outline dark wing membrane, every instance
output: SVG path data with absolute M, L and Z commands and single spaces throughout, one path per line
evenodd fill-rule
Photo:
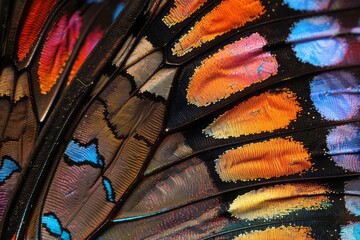
M 3 56 L 3 44 L 5 43 L 6 35 L 6 27 L 8 24 L 10 12 L 9 10 L 10 8 L 10 2 L 9 0 L 5 1 L 5 0 L 0 2 L 0 30 L 1 28 L 0 35 L 0 56 Z
M 356 1 L 271 1 L 249 0 L 205 1 L 172 0 L 168 1 L 138 1 L 130 3 L 100 42 L 57 105 L 46 124 L 32 156 L 33 163 L 26 175 L 27 181 L 17 193 L 16 199 L 5 223 L 8 228 L 5 237 L 27 238 L 94 239 L 194 239 L 205 238 L 228 239 L 358 239 L 360 225 L 359 192 L 360 46 L 360 3 Z
M 29 162 L 28 157 L 32 150 L 43 122 L 52 109 L 52 102 L 56 100 L 74 76 L 90 52 L 116 17 L 124 2 L 118 1 L 69 1 L 65 3 L 60 1 L 49 1 L 44 4 L 40 1 L 1 1 L 1 16 L 8 16 L 1 19 L 2 29 L 1 42 L 2 54 L 0 68 L 0 168 L 0 218 L 2 222 L 4 213 L 9 206 L 9 200 L 13 197 L 14 189 L 21 186 L 21 175 L 25 172 Z M 17 57 L 23 53 L 24 58 L 20 61 Z M 96 21 L 97 16 L 101 19 Z

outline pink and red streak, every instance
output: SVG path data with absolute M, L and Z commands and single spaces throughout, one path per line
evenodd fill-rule
M 75 12 L 70 19 L 68 15 L 63 15 L 54 27 L 50 31 L 48 35 L 40 56 L 38 72 L 41 93 L 45 94 L 51 90 L 60 76 L 76 44 L 77 40 L 80 35 L 80 31 L 82 23 L 80 18 L 79 12 Z

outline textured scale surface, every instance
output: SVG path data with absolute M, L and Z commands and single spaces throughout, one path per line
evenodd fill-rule
M 195 0 L 139 0 L 126 2 L 121 0 L 65 0 L 53 1 L 27 0 L 18 1 L 2 0 L 0 4 L 1 22 L 0 107 L 0 239 L 234 239 L 238 240 L 311 239 L 360 239 L 360 2 L 356 0 Z

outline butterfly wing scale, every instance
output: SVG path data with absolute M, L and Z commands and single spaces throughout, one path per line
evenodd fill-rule
M 359 4 L 355 1 L 334 1 L 327 3 L 316 1 L 312 4 L 300 4 L 295 1 L 185 1 L 135 1 L 128 5 L 81 69 L 47 121 L 31 158 L 34 162 L 27 172 L 28 181 L 17 193 L 16 198 L 23 201 L 13 205 L 7 219 L 8 232 L 3 236 L 56 238 L 67 239 L 79 239 L 100 237 L 104 239 L 196 239 L 203 238 L 226 239 L 357 239 L 359 224 L 359 89 Z M 27 219 L 21 225 L 19 219 Z
M 42 127 L 42 123 L 52 109 L 52 102 L 59 97 L 66 86 L 66 82 L 70 83 L 69 78 L 74 76 L 79 67 L 108 27 L 116 17 L 114 11 L 118 1 L 112 1 L 101 3 L 70 1 L 66 4 L 61 1 L 51 1 L 44 4 L 40 1 L 1 1 L 2 20 L 1 45 L 1 74 L 0 84 L 1 92 L 0 96 L 1 120 L 0 152 L 1 158 L 1 189 L 0 218 L 3 222 L 4 211 L 11 211 L 8 203 L 14 196 L 14 190 L 22 186 L 21 179 L 28 166 L 30 152 L 33 150 L 34 144 Z M 38 76 L 40 64 L 48 66 L 42 69 L 41 74 L 46 77 L 57 74 L 59 79 L 53 78 L 57 84 L 57 90 L 50 93 L 41 93 L 41 81 Z M 68 30 L 56 33 L 55 28 L 63 27 Z M 42 58 L 45 46 L 53 46 L 45 50 L 48 55 Z M 101 21 L 94 22 L 93 18 L 101 16 Z M 53 49 L 61 50 L 54 54 L 48 53 Z M 61 69 L 48 63 L 54 63 L 61 66 Z M 75 17 L 71 18 L 69 12 L 75 13 Z M 82 28 L 72 26 L 81 23 Z M 80 32 L 82 37 L 76 36 L 76 32 Z M 61 25 L 61 19 L 65 19 Z M 73 21 L 65 22 L 69 19 Z M 22 56 L 21 60 L 17 57 Z

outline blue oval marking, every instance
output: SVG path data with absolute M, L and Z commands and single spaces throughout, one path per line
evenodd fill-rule
M 326 139 L 328 149 L 329 149 L 328 153 L 338 166 L 342 167 L 344 169 L 357 172 L 360 172 L 360 130 L 359 126 L 352 124 L 345 125 L 339 126 L 331 130 Z
M 340 32 L 340 26 L 337 20 L 324 16 L 300 20 L 302 21 L 296 23 L 290 33 L 287 40 L 289 42 L 294 43 L 293 48 L 297 58 L 302 62 L 312 64 L 312 65 L 322 67 L 335 65 L 341 62 L 345 58 L 348 48 L 348 44 L 345 39 L 332 37 Z
M 317 111 L 327 120 L 339 121 L 351 119 L 359 113 L 360 103 L 360 81 L 351 74 L 351 73 L 343 71 L 338 71 L 340 72 L 325 73 L 315 77 L 310 84 L 310 96 Z
M 306 11 L 316 11 L 328 9 L 330 5 L 331 1 L 332 0 L 284 0 L 284 3 L 288 5 L 291 8 L 295 10 Z

